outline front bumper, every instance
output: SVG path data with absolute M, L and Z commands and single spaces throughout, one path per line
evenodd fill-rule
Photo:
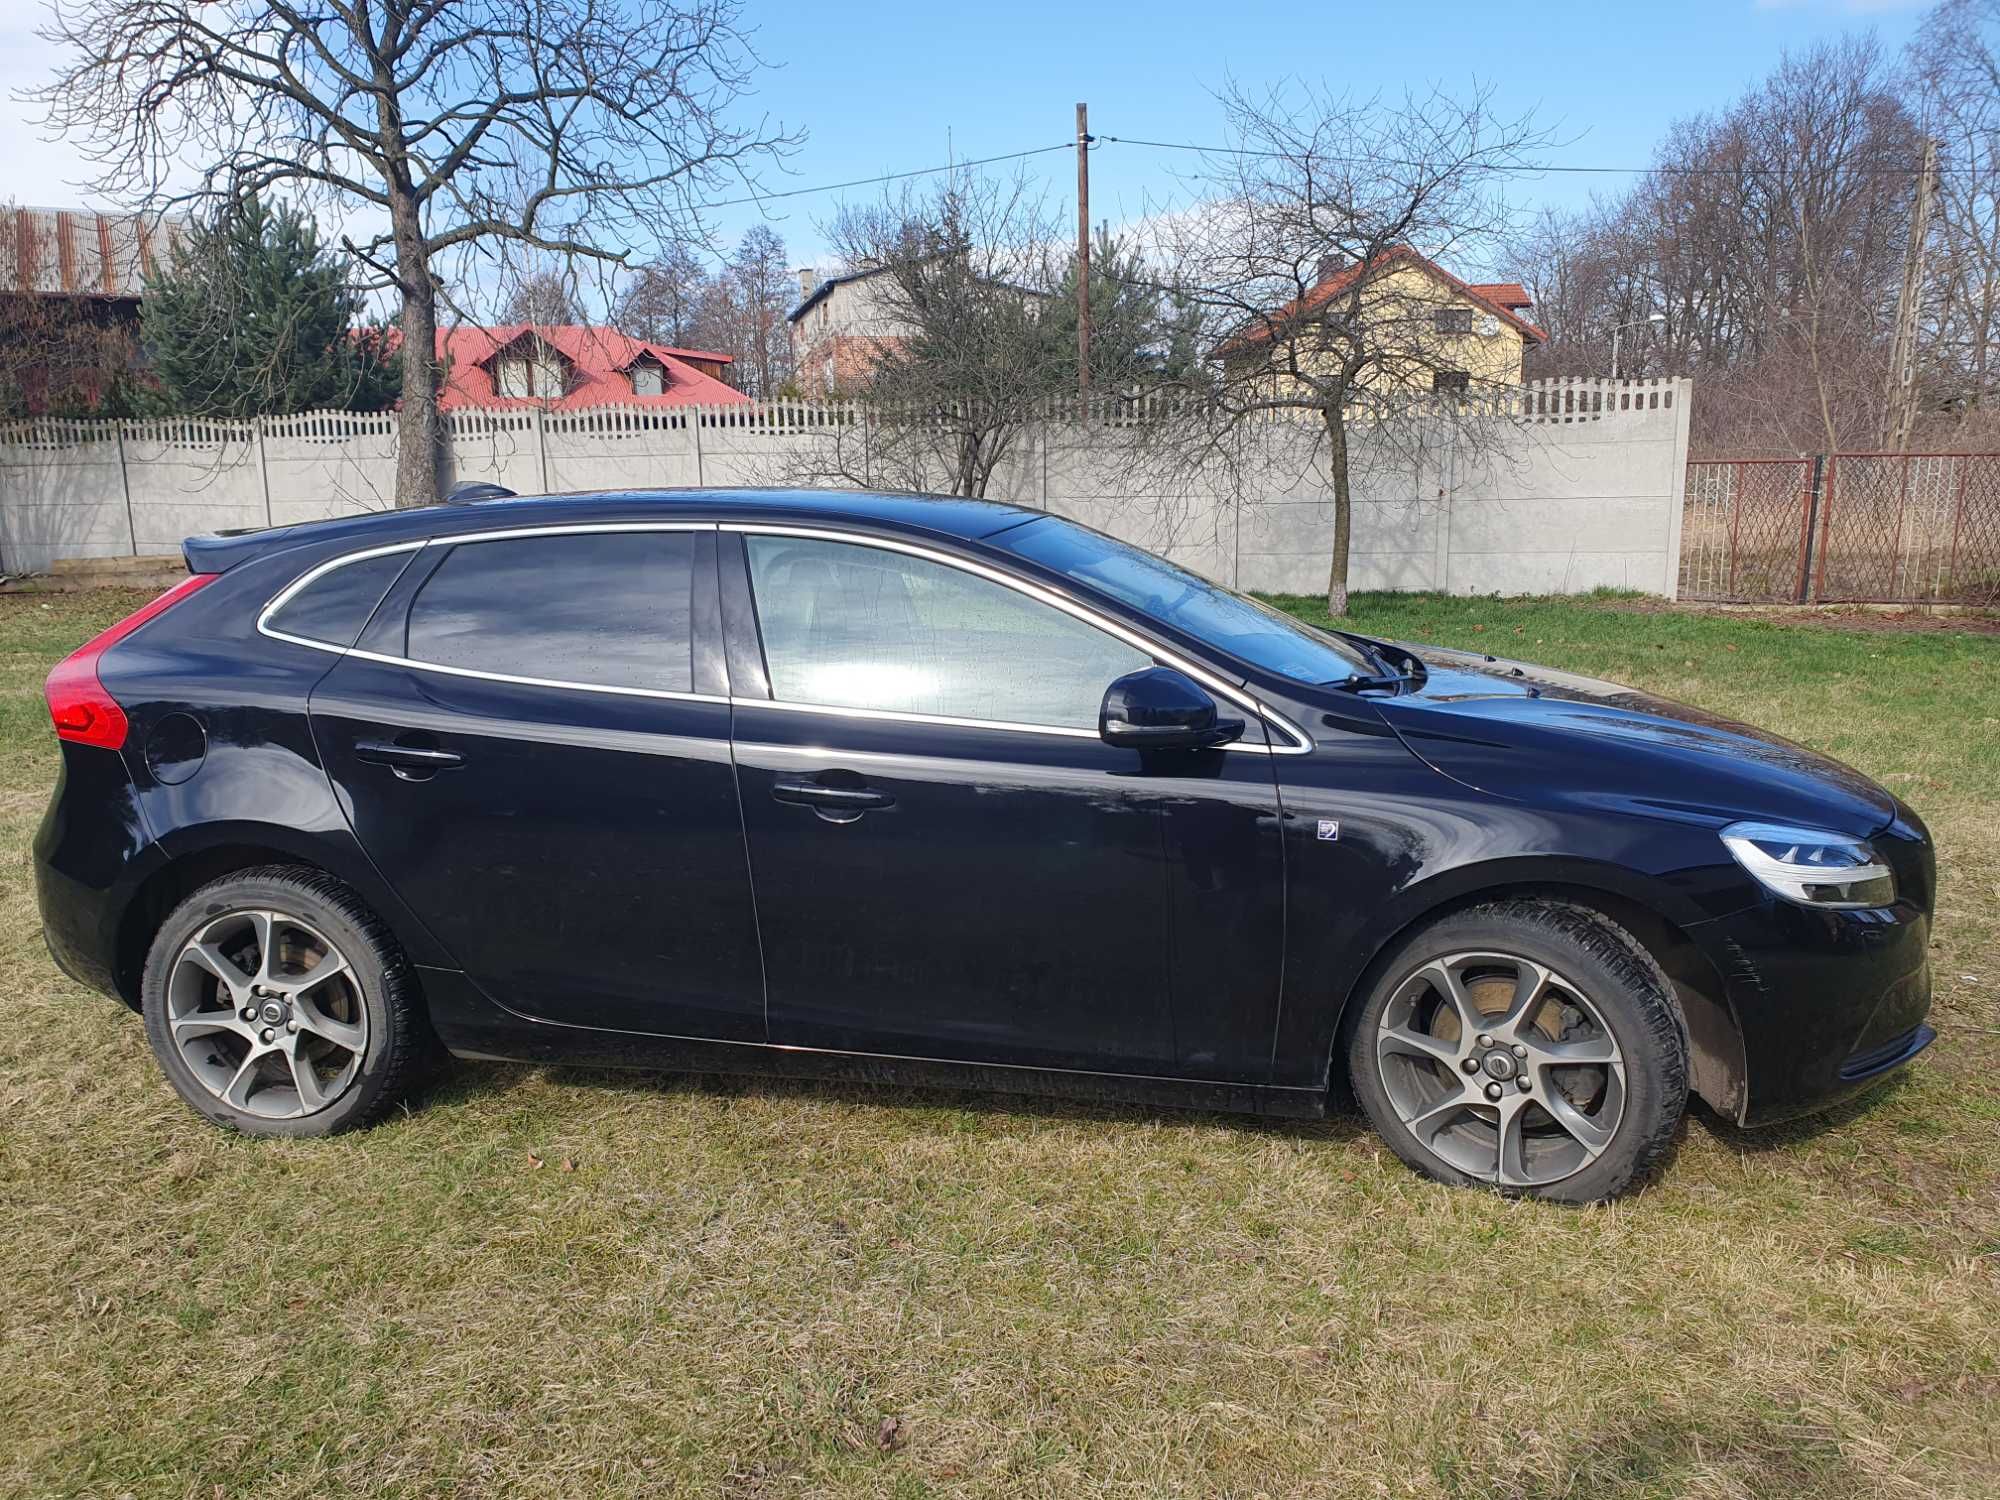
M 1910 901 L 1869 911 L 1815 911 L 1773 899 L 1752 908 L 1702 925 L 1696 937 L 1720 972 L 1742 1041 L 1746 1089 L 1738 1120 L 1745 1125 L 1770 1124 L 1820 1109 L 1867 1090 L 1904 1066 L 1936 1038 L 1924 1021 L 1930 1010 L 1929 913 Z

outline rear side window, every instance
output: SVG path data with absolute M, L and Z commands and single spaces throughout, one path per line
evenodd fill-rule
M 271 629 L 287 635 L 345 649 L 353 644 L 385 593 L 416 554 L 414 549 L 363 559 L 335 567 L 309 583 L 271 615 L 266 624 Z
M 690 532 L 576 533 L 455 545 L 416 594 L 408 620 L 408 657 L 414 661 L 510 677 L 529 677 L 570 684 L 684 693 L 692 689 L 691 585 L 695 540 Z

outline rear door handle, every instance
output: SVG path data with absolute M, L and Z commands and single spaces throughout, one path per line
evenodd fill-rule
M 866 811 L 893 807 L 895 800 L 891 795 L 871 788 L 830 785 L 808 779 L 780 777 L 772 783 L 772 795 L 775 800 L 826 810 L 831 813 L 857 815 Z
M 355 755 L 363 761 L 390 767 L 400 775 L 412 772 L 431 773 L 461 766 L 464 758 L 456 752 L 388 741 L 362 740 L 354 745 Z

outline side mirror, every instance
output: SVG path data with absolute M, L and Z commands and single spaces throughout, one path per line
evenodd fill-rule
M 1241 719 L 1219 719 L 1215 701 L 1189 677 L 1170 668 L 1152 667 L 1119 678 L 1107 688 L 1100 710 L 1100 736 L 1111 745 L 1142 750 L 1191 750 L 1218 747 L 1242 736 L 1245 726 Z

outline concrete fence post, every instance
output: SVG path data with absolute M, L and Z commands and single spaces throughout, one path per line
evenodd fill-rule
M 689 429 L 691 440 L 695 474 L 695 485 L 700 486 L 706 485 L 702 427 L 703 408 L 698 405 L 689 409 Z
M 272 497 L 268 472 L 265 436 L 266 418 L 260 414 L 253 419 L 253 439 L 255 444 L 258 474 L 265 518 L 267 528 L 274 526 Z
M 1684 525 L 1692 398 L 1692 380 L 1681 377 L 1671 383 L 1675 413 L 1675 436 L 1673 450 L 1665 570 L 1662 592 L 1670 602 L 1679 599 L 1682 539 Z
M 540 491 L 544 494 L 550 493 L 550 482 L 547 446 L 546 411 L 541 407 L 535 407 L 532 412 Z
M 136 527 L 131 496 L 130 478 L 127 466 L 124 438 L 124 424 L 122 420 L 112 423 L 116 440 L 118 464 L 124 507 L 127 519 L 131 555 L 135 557 L 139 555 L 136 538 Z

